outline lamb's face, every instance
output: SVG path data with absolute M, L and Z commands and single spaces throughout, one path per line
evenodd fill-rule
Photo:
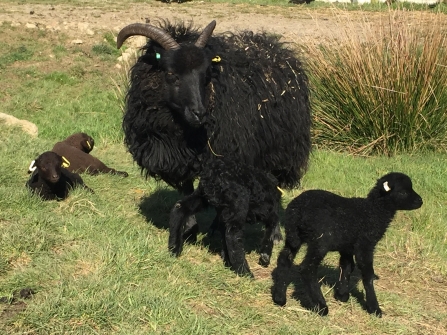
M 57 183 L 59 180 L 61 175 L 62 165 L 63 162 L 62 157 L 55 153 L 50 151 L 47 151 L 39 156 L 35 161 L 35 165 L 37 169 L 39 175 L 45 180 L 51 183 Z
M 411 179 L 407 175 L 400 173 L 391 173 L 381 178 L 378 182 L 378 186 L 382 188 L 382 195 L 389 197 L 389 201 L 392 201 L 397 210 L 412 210 L 420 208 L 423 203 L 422 197 L 413 190 L 412 185 Z

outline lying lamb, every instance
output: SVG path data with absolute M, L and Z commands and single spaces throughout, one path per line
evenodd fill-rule
M 124 177 L 128 176 L 127 172 L 120 171 L 107 167 L 105 164 L 95 157 L 89 154 L 92 149 L 93 151 L 94 142 L 93 138 L 85 133 L 77 133 L 68 137 L 63 141 L 56 143 L 53 148 L 52 151 L 66 158 L 69 163 L 68 163 L 66 168 L 71 172 L 77 172 L 79 173 L 86 172 L 92 175 L 95 175 L 99 173 L 108 173 L 120 175 Z
M 355 265 L 353 255 L 362 275 L 362 279 L 366 294 L 366 310 L 380 317 L 382 313 L 378 303 L 373 284 L 375 277 L 373 266 L 373 255 L 376 244 L 383 236 L 387 228 L 398 210 L 413 210 L 421 207 L 423 203 L 422 199 L 412 188 L 411 179 L 405 174 L 392 172 L 379 179 L 366 198 L 345 198 L 323 190 L 314 190 L 306 191 L 290 202 L 285 213 L 286 243 L 278 258 L 278 266 L 274 273 L 274 284 L 272 292 L 273 301 L 281 306 L 286 304 L 286 282 L 290 268 L 297 253 L 303 243 L 307 243 L 307 253 L 300 267 L 303 279 L 312 304 L 320 315 L 328 315 L 328 308 L 319 286 L 316 270 L 328 251 L 338 251 L 340 255 L 339 267 L 341 271 L 339 279 L 335 287 L 335 299 L 345 302 L 349 299 L 349 279 Z
M 246 222 L 254 223 L 259 220 L 265 224 L 265 233 L 261 245 L 259 263 L 263 266 L 269 266 L 274 238 L 281 239 L 279 228 L 279 210 L 281 194 L 277 187 L 277 182 L 275 178 L 266 172 L 243 165 L 228 159 L 216 158 L 206 165 L 200 176 L 200 181 L 198 187 L 192 194 L 177 202 L 171 212 L 169 225 L 170 229 L 169 244 L 169 250 L 178 257 L 181 253 L 183 244 L 183 230 L 188 217 L 197 213 L 209 205 L 213 206 L 217 213 L 215 224 L 221 230 L 223 250 L 222 254 L 225 264 L 233 269 L 237 274 L 253 276 L 245 258 L 243 232 L 243 227 Z
M 33 171 L 31 176 L 26 185 L 31 191 L 39 195 L 44 200 L 62 200 L 67 197 L 71 189 L 79 185 L 93 193 L 91 189 L 85 185 L 81 177 L 77 174 L 69 171 L 62 167 L 64 163 L 63 157 L 51 151 L 48 151 L 43 153 L 35 160 L 30 164 L 30 171 Z

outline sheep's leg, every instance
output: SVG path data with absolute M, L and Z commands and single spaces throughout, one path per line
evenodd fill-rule
M 242 198 L 234 200 L 237 206 L 231 205 L 221 210 L 220 221 L 225 223 L 224 241 L 226 245 L 228 257 L 231 264 L 231 268 L 239 275 L 248 275 L 253 277 L 245 257 L 243 229 L 247 216 L 248 210 L 248 198 Z
M 311 301 L 318 314 L 324 316 L 328 314 L 328 308 L 325 300 L 321 291 L 320 285 L 318 281 L 318 277 L 317 273 L 318 267 L 321 262 L 327 253 L 321 250 L 316 246 L 308 245 L 307 253 L 301 265 L 301 270 L 302 276 L 307 287 Z
M 344 253 L 340 252 L 340 259 L 339 263 L 340 271 L 340 279 L 337 283 L 335 289 L 334 295 L 336 299 L 340 301 L 345 302 L 349 299 L 349 286 L 350 276 L 355 267 L 355 264 L 353 259 L 353 255 L 350 253 Z
M 186 197 L 182 200 L 177 202 L 174 206 L 170 213 L 169 230 L 170 234 L 169 237 L 168 248 L 174 255 L 179 256 L 181 253 L 184 239 L 183 230 L 188 218 L 195 214 L 204 208 L 205 204 L 201 196 L 197 190 L 196 192 Z
M 196 219 L 195 214 L 194 216 L 193 214 L 188 217 L 185 225 L 184 226 L 183 235 L 183 239 L 191 242 L 194 243 L 197 241 L 197 235 L 199 231 L 199 228 Z M 192 180 L 188 180 L 182 184 L 179 190 L 181 194 L 186 195 L 186 196 L 191 195 L 194 191 L 193 181 Z
M 270 264 L 271 253 L 272 255 L 273 244 L 275 236 L 274 232 L 279 229 L 279 218 L 277 212 L 271 212 L 270 217 L 265 220 L 265 231 L 263 239 L 261 243 L 260 256 L 259 260 L 259 264 L 266 267 Z
M 379 317 L 382 317 L 382 312 L 379 306 L 378 301 L 376 296 L 373 282 L 376 278 L 373 267 L 373 250 L 360 250 L 355 255 L 357 264 L 362 274 L 362 280 L 366 295 L 366 308 L 369 314 L 374 314 Z
M 286 238 L 285 246 L 280 253 L 278 257 L 277 263 L 277 267 L 273 273 L 274 284 L 272 290 L 272 298 L 275 303 L 283 307 L 286 303 L 286 296 L 287 286 L 290 269 L 292 265 L 296 255 L 300 248 L 301 244 L 300 240 L 297 235 L 295 239 Z

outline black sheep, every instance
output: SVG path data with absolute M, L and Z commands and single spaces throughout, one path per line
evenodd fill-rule
M 118 171 L 112 168 L 107 167 L 104 163 L 97 158 L 89 154 L 94 146 L 94 141 L 92 137 L 85 133 L 76 133 L 68 137 L 63 141 L 56 143 L 52 149 L 52 151 L 66 158 L 67 162 L 66 169 L 71 172 L 75 172 L 79 173 L 86 172 L 92 175 L 96 175 L 99 173 L 107 173 L 119 175 L 124 177 L 128 177 L 128 173 L 123 171 Z
M 144 53 L 132 68 L 130 75 L 130 85 L 126 98 L 126 109 L 123 120 L 125 142 L 134 159 L 146 174 L 164 181 L 184 194 L 191 194 L 194 190 L 193 181 L 199 174 L 204 163 L 215 158 L 231 154 L 240 163 L 254 166 L 275 176 L 281 187 L 290 188 L 296 187 L 307 167 L 311 147 L 310 132 L 311 125 L 308 80 L 301 63 L 294 53 L 279 41 L 279 37 L 263 33 L 257 34 L 248 31 L 237 34 L 227 33 L 211 37 L 216 24 L 214 20 L 200 33 L 194 28 L 183 23 L 173 24 L 164 21 L 160 23 L 160 28 L 147 24 L 132 24 L 123 28 L 117 38 L 118 49 L 129 36 L 141 35 L 151 38 L 144 48 Z M 189 220 L 187 227 L 193 225 L 195 220 Z
M 30 190 L 38 195 L 44 200 L 62 200 L 67 197 L 71 189 L 77 186 L 83 187 L 93 193 L 91 189 L 85 185 L 82 179 L 78 174 L 68 171 L 61 166 L 64 164 L 63 158 L 59 155 L 50 151 L 48 151 L 43 153 L 33 161 L 30 167 L 32 174 L 26 184 L 26 185 Z
M 323 190 L 312 190 L 304 192 L 290 202 L 285 213 L 285 219 L 286 239 L 285 246 L 278 257 L 277 268 L 274 273 L 273 302 L 283 306 L 286 302 L 286 280 L 293 261 L 303 242 L 307 244 L 307 253 L 300 267 L 304 282 L 312 304 L 320 315 L 328 315 L 328 308 L 319 286 L 316 270 L 328 251 L 338 251 L 340 255 L 340 278 L 335 287 L 335 299 L 345 302 L 349 297 L 349 279 L 355 265 L 353 255 L 361 272 L 363 284 L 366 292 L 366 310 L 380 317 L 382 313 L 378 303 L 373 284 L 375 277 L 373 266 L 373 254 L 376 245 L 385 233 L 397 210 L 413 210 L 421 207 L 423 202 L 420 196 L 413 190 L 411 179 L 405 174 L 394 172 L 386 175 L 379 179 L 366 198 L 345 198 Z
M 281 194 L 277 187 L 277 181 L 273 176 L 263 171 L 226 159 L 217 158 L 205 166 L 200 176 L 200 181 L 196 190 L 191 194 L 175 204 L 171 212 L 169 225 L 170 229 L 169 248 L 177 257 L 181 254 L 183 243 L 183 228 L 189 216 L 196 214 L 208 205 L 213 206 L 217 211 L 216 224 L 221 231 L 223 250 L 222 255 L 226 265 L 231 267 L 235 272 L 241 275 L 252 275 L 245 257 L 244 247 L 243 228 L 246 222 L 254 223 L 258 221 L 264 223 L 265 227 L 264 237 L 261 244 L 259 263 L 264 266 L 269 266 L 272 251 L 274 234 L 277 229 L 279 221 L 278 210 L 279 210 Z

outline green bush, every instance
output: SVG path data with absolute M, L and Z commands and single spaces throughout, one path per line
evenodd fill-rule
M 405 11 L 390 11 L 389 21 L 379 27 L 369 25 L 366 19 L 360 26 L 351 22 L 347 29 L 342 28 L 343 36 L 333 36 L 326 42 L 318 44 L 306 44 L 303 48 L 307 54 L 308 72 L 310 76 L 313 101 L 314 123 L 314 142 L 317 146 L 340 150 L 345 150 L 364 155 L 380 153 L 390 155 L 401 152 L 430 151 L 447 151 L 447 57 L 445 31 L 445 19 L 443 14 L 432 14 L 430 24 L 414 23 L 410 25 Z

